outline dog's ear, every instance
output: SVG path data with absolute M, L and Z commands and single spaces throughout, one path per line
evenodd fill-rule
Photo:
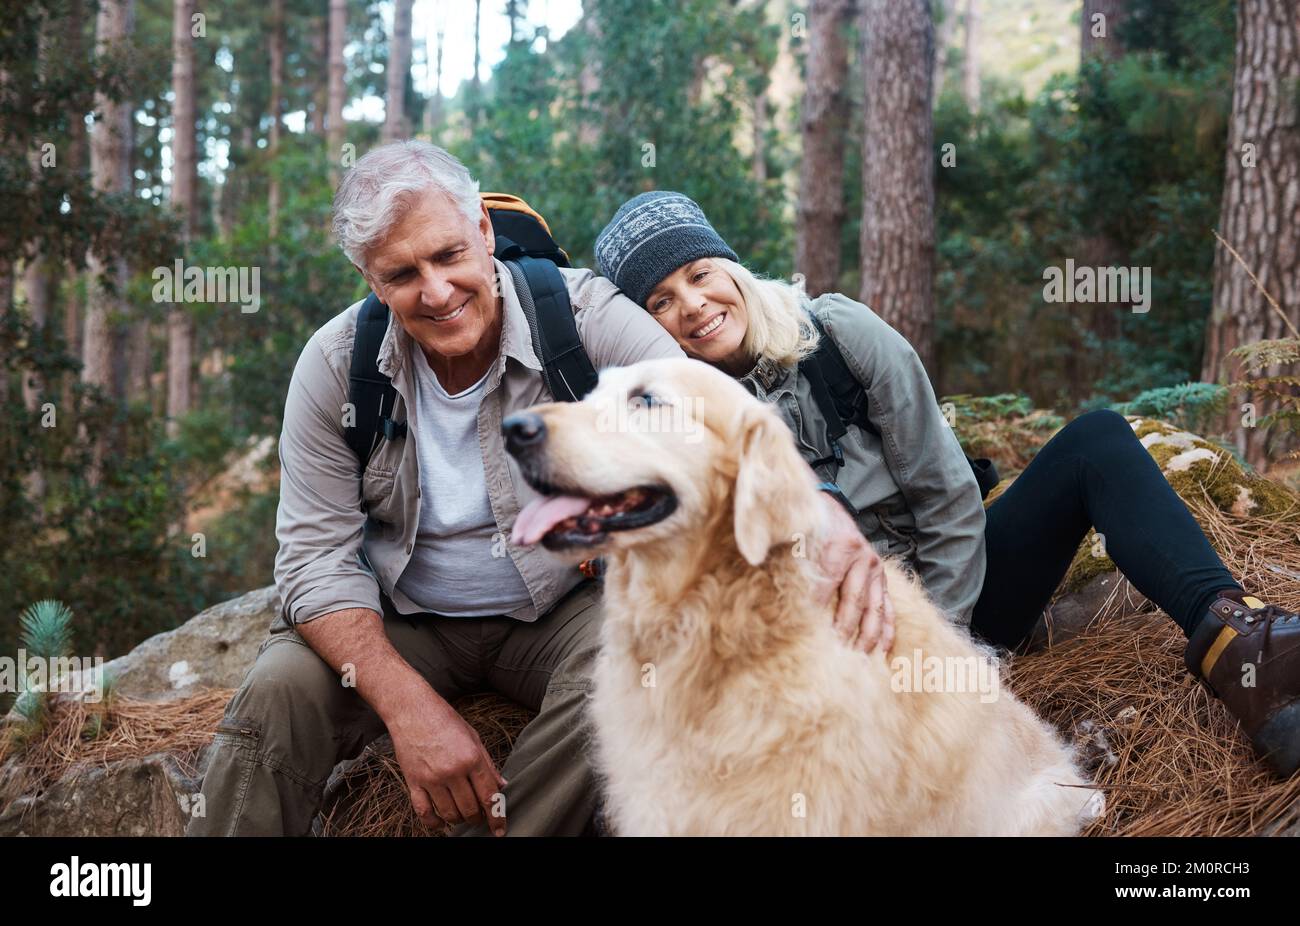
M 797 452 L 791 431 L 772 409 L 756 401 L 746 402 L 740 418 L 738 467 L 734 492 L 734 534 L 739 551 L 748 563 L 755 566 L 762 564 L 773 544 L 795 541 L 794 535 L 809 518 L 809 500 L 814 474 Z

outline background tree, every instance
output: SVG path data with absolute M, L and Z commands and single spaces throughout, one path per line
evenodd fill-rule
M 860 243 L 862 280 L 860 299 L 908 339 L 934 376 L 934 168 L 931 107 L 933 64 L 933 28 L 927 0 L 864 0 L 862 55 L 866 97 L 862 166 L 863 212 Z
M 1300 75 L 1300 0 L 1240 0 L 1237 12 L 1236 66 L 1219 227 L 1219 232 L 1227 245 L 1214 252 L 1214 308 L 1207 326 L 1203 378 L 1214 383 L 1235 372 L 1228 369 L 1228 352 L 1243 344 L 1292 335 L 1300 324 Z M 1245 426 L 1240 408 L 1232 406 L 1226 424 L 1247 460 L 1258 467 L 1266 467 L 1269 431 Z M 1264 403 L 1260 416 L 1271 410 L 1271 403 Z
M 406 114 L 406 88 L 410 70 L 412 41 L 411 36 L 411 10 L 412 0 L 394 0 L 394 21 L 387 72 L 386 114 L 383 133 L 383 141 L 401 140 L 410 136 L 409 121 Z
M 171 201 L 182 220 L 182 243 L 187 244 L 193 239 L 197 225 L 197 162 L 195 140 L 195 104 L 193 30 L 194 0 L 174 0 L 173 57 L 172 183 Z M 168 434 L 174 437 L 178 431 L 180 417 L 187 413 L 191 407 L 194 334 L 192 319 L 184 304 L 178 303 L 170 307 L 167 318 L 168 344 L 167 370 L 168 378 L 167 401 Z
M 811 297 L 837 289 L 840 269 L 840 242 L 845 213 L 844 195 L 844 160 L 849 104 L 847 88 L 848 69 L 849 29 L 856 10 L 855 0 L 815 0 L 808 6 L 808 39 L 805 55 L 806 76 L 804 100 L 800 113 L 802 145 L 795 266 L 805 277 L 805 289 Z

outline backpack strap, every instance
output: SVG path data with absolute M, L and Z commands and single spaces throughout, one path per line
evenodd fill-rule
M 529 324 L 535 350 L 543 366 L 543 374 L 555 401 L 579 401 L 595 387 L 598 376 L 579 337 L 567 287 L 560 271 L 551 260 L 516 254 L 504 261 L 512 276 L 520 303 Z
M 880 431 L 869 418 L 867 391 L 852 373 L 837 345 L 815 313 L 809 311 L 807 315 L 819 335 L 818 347 L 815 352 L 800 363 L 800 371 L 809 376 L 815 399 L 827 419 L 837 418 L 842 428 L 848 424 L 854 424 L 879 436 Z M 824 397 L 819 399 L 816 384 L 817 377 L 824 383 Z M 822 404 L 825 399 L 830 399 L 830 408 Z
M 387 440 L 396 440 L 406 435 L 406 423 L 393 421 L 391 417 L 395 404 L 397 393 L 389 378 L 377 369 L 378 353 L 389 324 L 389 309 L 372 291 L 358 312 L 349 375 L 349 400 L 353 408 L 353 425 L 345 427 L 345 438 L 358 460 L 359 470 L 363 471 L 381 434 Z
M 830 461 L 842 466 L 843 458 L 838 441 L 846 432 L 848 424 L 853 424 L 881 437 L 880 431 L 869 418 L 867 389 L 852 374 L 838 347 L 814 312 L 808 310 L 807 315 L 820 335 L 818 347 L 814 353 L 800 362 L 800 371 L 808 378 L 814 400 L 827 420 L 827 435 L 834 455 L 814 462 L 814 467 Z M 986 457 L 977 459 L 965 456 L 977 481 L 982 500 L 1000 482 L 996 465 Z

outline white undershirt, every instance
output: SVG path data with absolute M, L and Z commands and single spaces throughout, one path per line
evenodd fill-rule
M 506 549 L 507 538 L 497 537 L 497 527 L 489 502 L 477 429 L 477 418 L 489 373 L 463 392 L 450 396 L 436 377 L 417 341 L 411 344 L 419 428 L 413 434 L 417 448 L 422 503 L 413 553 L 396 586 L 421 609 L 446 616 L 476 617 L 508 614 L 531 603 L 528 589 Z

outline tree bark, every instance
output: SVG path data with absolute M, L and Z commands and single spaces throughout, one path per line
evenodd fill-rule
M 87 303 L 83 341 L 82 382 L 102 388 L 117 401 L 126 402 L 128 386 L 126 356 L 127 336 L 136 326 L 116 321 L 111 316 L 126 311 L 127 262 L 121 255 L 101 255 L 93 250 L 88 255 Z M 129 194 L 131 187 L 130 167 L 133 142 L 132 104 L 128 101 L 114 101 L 101 92 L 96 94 L 95 103 L 97 118 L 91 138 L 91 176 L 93 188 L 101 194 Z M 130 38 L 134 27 L 133 0 L 100 0 L 96 22 L 96 56 L 104 57 Z M 94 440 L 87 479 L 93 486 L 100 481 L 105 461 L 117 441 L 110 432 Z
M 197 215 L 197 164 L 195 130 L 196 106 L 194 75 L 194 54 L 191 23 L 195 0 L 174 0 L 172 84 L 174 97 L 172 154 L 173 158 L 172 206 L 182 217 L 182 241 L 186 251 L 194 235 Z M 168 363 L 166 420 L 168 436 L 175 436 L 182 416 L 189 412 L 191 406 L 194 332 L 192 318 L 186 304 L 176 301 L 169 309 L 167 319 Z
M 866 0 L 863 21 L 863 65 L 866 95 L 862 168 L 863 204 L 860 247 L 862 284 L 859 298 L 911 342 L 933 378 L 938 374 L 933 368 L 934 176 L 932 111 L 933 27 L 926 0 Z
M 109 315 L 125 310 L 126 262 L 121 256 L 107 258 L 93 252 L 88 255 L 89 283 L 83 347 L 82 382 L 102 387 L 118 399 L 126 399 L 124 343 L 122 326 L 111 321 Z M 96 111 L 102 116 L 96 122 L 91 139 L 91 163 L 92 183 L 97 193 L 120 194 L 130 191 L 130 156 L 133 142 L 132 107 L 129 101 L 116 102 L 99 92 L 96 96 Z M 134 22 L 133 0 L 100 0 L 97 22 L 97 55 L 103 56 L 131 36 Z
M 471 83 L 470 118 L 471 125 L 477 125 L 481 106 L 481 95 L 482 87 L 479 73 L 481 57 L 481 46 L 480 33 L 482 0 L 475 0 L 474 53 L 474 68 Z
M 281 201 L 281 189 L 277 166 L 278 149 L 280 144 L 283 101 L 283 85 L 285 62 L 284 0 L 272 0 L 271 13 L 270 60 L 270 104 L 271 122 L 268 140 L 268 161 L 269 167 L 268 190 L 268 228 L 272 241 L 272 251 L 278 230 Z
M 346 129 L 343 118 L 343 110 L 346 92 L 346 64 L 344 55 L 347 23 L 347 0 L 330 0 L 328 113 L 327 126 L 329 154 L 333 179 L 337 183 L 343 147 L 346 140 Z
M 1115 60 L 1123 56 L 1123 48 L 1115 29 L 1122 21 L 1125 14 L 1126 0 L 1083 0 L 1081 19 L 1081 60 L 1094 55 L 1099 55 L 1108 60 Z M 1102 18 L 1094 20 L 1098 15 Z
M 836 290 L 841 266 L 841 238 L 845 213 L 843 176 L 849 105 L 847 88 L 848 62 L 848 31 L 855 12 L 855 0 L 813 0 L 808 9 L 807 73 L 801 123 L 803 153 L 800 171 L 800 193 L 797 216 L 795 269 L 804 276 L 806 292 L 812 297 Z
M 325 138 L 325 115 L 328 102 L 328 61 L 328 15 L 313 17 L 313 43 L 319 64 L 313 74 L 314 90 L 313 95 L 311 131 L 318 139 Z
M 1249 270 L 1294 326 L 1300 327 L 1300 119 L 1297 114 L 1297 88 L 1300 84 L 1300 0 L 1240 0 L 1237 10 L 1236 58 L 1231 119 L 1218 233 L 1241 255 L 1241 263 L 1221 244 L 1215 252 L 1213 308 L 1207 329 L 1202 379 L 1212 382 L 1238 379 L 1237 363 L 1227 354 L 1239 345 L 1290 336 L 1291 329 L 1250 278 Z M 1247 397 L 1236 398 L 1224 422 L 1247 461 L 1262 469 L 1266 466 L 1268 435 L 1263 428 L 1243 426 L 1240 405 Z M 1270 409 L 1262 404 L 1255 410 L 1260 418 Z
M 410 135 L 410 129 L 406 115 L 405 96 L 407 78 L 411 68 L 411 14 L 412 0 L 394 0 L 394 26 L 390 44 L 387 76 L 386 115 L 383 131 L 383 141 L 388 142 L 408 139 Z

